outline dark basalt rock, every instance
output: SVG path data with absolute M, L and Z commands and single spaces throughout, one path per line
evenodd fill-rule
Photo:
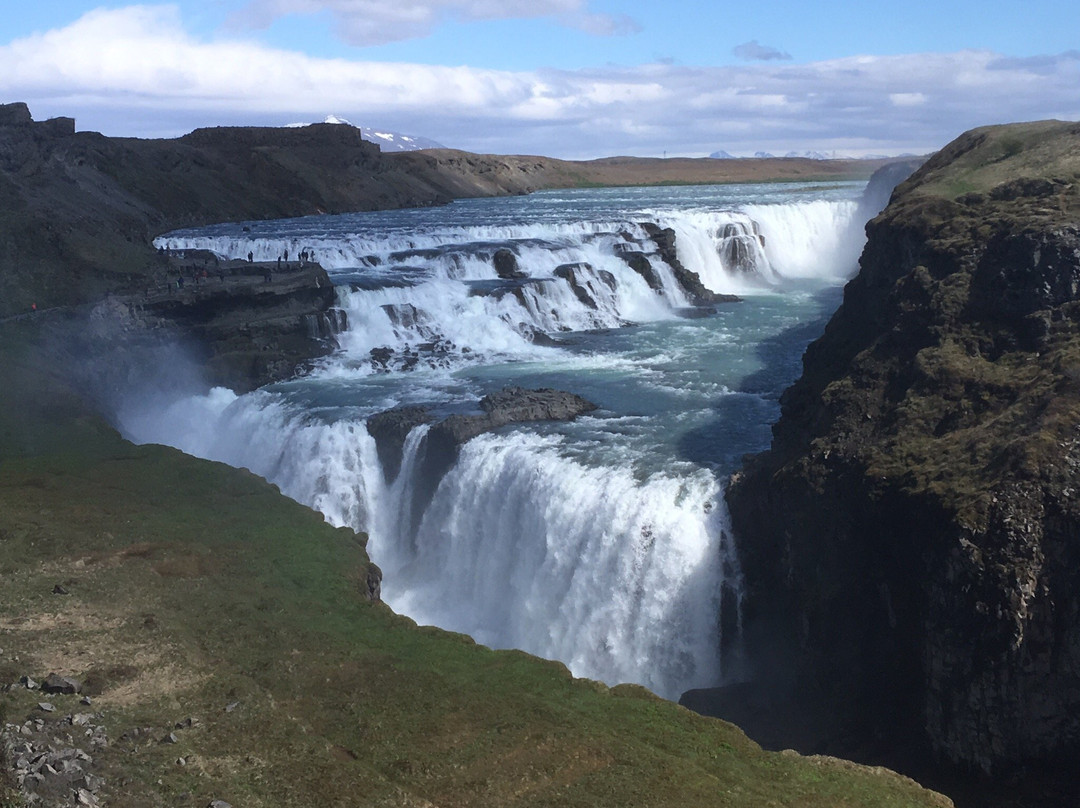
M 550 420 L 570 420 L 580 415 L 597 409 L 596 405 L 575 394 L 550 388 L 528 389 L 517 387 L 510 387 L 488 395 L 480 399 L 480 406 L 493 428 L 510 423 Z
M 758 253 L 754 243 L 758 243 L 757 236 L 734 233 L 727 236 L 722 248 L 721 257 L 725 267 L 742 274 L 758 274 L 757 257 Z
M 1055 172 L 1080 149 L 1080 131 L 1063 124 L 1047 123 L 984 129 L 957 139 L 898 188 L 885 212 L 867 225 L 869 239 L 859 268 L 825 334 L 805 351 L 803 376 L 781 398 L 782 410 L 770 450 L 751 459 L 731 481 L 727 496 L 746 582 L 744 635 L 757 682 L 770 685 L 777 710 L 748 717 L 748 734 L 862 760 L 884 762 L 933 783 L 947 763 L 999 779 L 975 781 L 972 805 L 1074 804 L 1080 793 L 1073 769 L 1080 754 L 1080 227 L 1080 182 L 1049 188 L 1038 172 Z M 1056 799 L 1007 802 L 1006 790 L 1053 790 Z M 717 712 L 730 716 L 736 699 L 717 693 Z M 953 198 L 954 172 L 963 172 L 969 192 Z M 1029 161 L 1023 138 L 1039 144 Z
M 479 412 L 470 414 L 457 413 L 440 418 L 432 407 L 418 406 L 397 408 L 369 417 L 367 424 L 368 432 L 374 438 L 388 481 L 394 479 L 400 471 L 404 442 L 410 431 L 421 424 L 432 424 L 420 448 L 418 477 L 412 520 L 415 524 L 432 496 L 439 482 L 456 460 L 462 445 L 474 437 L 509 424 L 540 421 L 569 420 L 596 409 L 596 405 L 575 394 L 550 388 L 532 389 L 510 387 L 484 397 L 476 404 Z
M 676 234 L 672 228 L 662 228 L 651 222 L 643 222 L 642 226 L 656 245 L 660 256 L 672 269 L 678 281 L 690 298 L 692 304 L 696 306 L 706 306 L 727 302 L 740 302 L 740 298 L 734 295 L 716 293 L 704 286 L 698 274 L 686 268 L 678 258 L 675 246 Z
M 208 382 L 228 386 L 241 393 L 294 375 L 316 357 L 325 356 L 337 348 L 336 335 L 347 326 L 343 311 L 336 309 L 336 292 L 326 272 L 316 264 L 286 272 L 275 272 L 273 266 L 232 262 L 218 266 L 197 284 L 189 279 L 182 288 L 155 289 L 127 301 L 136 321 L 147 327 L 169 326 L 192 338 L 200 352 Z
M 595 310 L 598 306 L 582 276 L 584 272 L 593 270 L 590 264 L 584 263 L 562 264 L 552 272 L 557 277 L 567 281 L 578 300 L 588 307 Z M 602 282 L 610 289 L 614 290 L 617 282 L 612 274 L 605 270 L 601 270 L 598 274 Z
M 397 476 L 402 458 L 402 450 L 408 434 L 418 425 L 431 423 L 435 418 L 429 408 L 421 406 L 407 406 L 392 409 L 370 416 L 367 421 L 367 430 L 375 440 L 378 456 L 388 482 L 392 482 Z
M 971 304 L 973 312 L 982 318 L 1015 321 L 1039 311 L 1051 310 L 1080 299 L 1080 226 L 1064 226 L 1052 232 L 999 233 L 991 237 L 972 274 Z
M 659 293 L 663 290 L 663 284 L 645 253 L 640 251 L 621 251 L 620 256 L 627 264 L 633 270 L 643 278 L 652 290 Z
M 470 415 L 454 414 L 436 423 L 428 434 L 428 449 L 429 455 L 434 447 L 436 454 L 453 455 L 454 460 L 461 445 L 476 436 L 508 424 L 538 421 L 569 420 L 596 409 L 596 405 L 575 394 L 548 388 L 530 390 L 518 387 L 510 387 L 496 393 L 489 394 L 480 400 L 479 405 L 484 414 Z
M 507 248 L 500 248 L 493 254 L 493 265 L 498 276 L 503 279 L 522 279 L 528 277 L 527 274 L 520 270 L 516 254 L 511 250 Z
M 23 102 L 13 102 L 15 103 L 0 104 L 0 126 L 25 126 L 30 125 L 33 121 L 28 105 Z

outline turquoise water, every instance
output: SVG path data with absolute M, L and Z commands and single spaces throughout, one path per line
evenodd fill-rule
M 671 698 L 690 687 L 714 685 L 734 672 L 721 650 L 721 631 L 737 632 L 741 581 L 721 491 L 743 455 L 767 447 L 781 392 L 799 375 L 801 354 L 839 303 L 843 281 L 853 273 L 862 238 L 857 200 L 861 183 L 546 192 L 522 198 L 463 201 L 441 208 L 227 225 L 166 235 L 160 241 L 174 249 L 208 248 L 226 257 L 312 254 L 335 277 L 350 327 L 338 336 L 341 348 L 310 375 L 243 396 L 221 389 L 175 396 L 169 403 L 134 394 L 120 416 L 121 427 L 132 439 L 170 443 L 195 454 L 251 468 L 334 522 L 370 533 L 369 553 L 384 570 L 384 595 L 392 606 L 422 622 L 466 632 L 495 647 L 517 647 L 567 663 L 574 673 L 610 682 L 635 681 Z M 599 409 L 572 422 L 515 425 L 473 439 L 433 491 L 421 492 L 425 428 L 411 434 L 397 479 L 387 479 L 364 421 L 369 415 L 401 404 L 425 404 L 444 412 L 473 412 L 481 395 L 509 385 L 566 389 L 594 401 Z M 673 228 L 680 260 L 716 292 L 738 292 L 744 299 L 687 316 L 688 295 L 655 252 L 644 223 Z M 626 252 L 645 253 L 654 274 L 652 286 L 623 260 Z M 499 279 L 495 253 L 510 251 L 523 278 Z

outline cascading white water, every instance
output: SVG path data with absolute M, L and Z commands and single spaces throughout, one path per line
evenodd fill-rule
M 721 670 L 718 645 L 724 565 L 725 512 L 716 476 L 702 468 L 659 471 L 641 479 L 625 466 L 596 466 L 563 454 L 563 438 L 522 432 L 481 436 L 468 443 L 415 525 L 413 512 L 418 454 L 428 426 L 414 428 L 404 446 L 400 472 L 391 484 L 386 484 L 373 441 L 359 419 L 324 423 L 291 411 L 274 397 L 259 394 L 240 397 L 219 387 L 208 394 L 186 397 L 161 411 L 120 413 L 124 431 L 132 440 L 166 442 L 197 455 L 245 467 L 277 484 L 286 495 L 320 510 L 330 522 L 370 532 L 369 551 L 384 570 L 383 598 L 416 620 L 471 634 L 492 647 L 514 647 L 566 662 L 576 674 L 613 683 L 636 681 L 674 699 L 684 688 L 715 683 Z M 727 584 L 737 589 L 733 558 L 728 558 Z
M 782 275 L 789 278 L 846 278 L 854 270 L 865 239 L 863 232 L 864 221 L 856 219 L 860 205 L 854 200 L 842 202 L 815 200 L 796 205 L 748 205 L 744 207 L 745 214 L 758 223 L 765 240 L 764 251 L 771 265 Z
M 273 396 L 258 392 L 241 397 L 224 388 L 214 388 L 208 394 L 184 396 L 163 407 L 146 407 L 140 400 L 120 409 L 117 417 L 126 436 L 133 441 L 166 443 L 194 455 L 248 469 L 278 485 L 289 496 L 320 511 L 334 525 L 365 529 L 386 498 L 386 490 L 374 443 L 361 421 L 345 419 L 330 423 L 320 422 L 292 409 Z
M 683 477 L 661 472 L 639 481 L 627 468 L 590 466 L 560 454 L 560 438 L 518 432 L 507 436 L 483 435 L 469 442 L 426 510 L 415 537 L 383 534 L 370 547 L 384 565 L 386 595 L 417 620 L 471 633 L 480 641 L 498 647 L 519 647 L 542 656 L 564 660 L 576 673 L 611 682 L 638 681 L 669 697 L 686 687 L 709 684 L 717 678 L 720 599 L 722 514 L 717 480 L 703 468 Z
M 859 245 L 850 195 L 807 200 L 794 193 L 770 201 L 773 187 L 743 191 L 738 204 L 706 205 L 688 189 L 664 190 L 672 198 L 658 205 L 655 190 L 566 192 L 559 196 L 459 203 L 443 209 L 233 225 L 166 235 L 159 245 L 273 262 L 288 250 L 290 263 L 305 251 L 332 273 L 350 326 L 339 337 L 342 350 L 306 379 L 240 397 L 219 388 L 171 402 L 133 397 L 117 416 L 122 430 L 134 440 L 167 442 L 195 454 L 250 468 L 333 522 L 370 532 L 369 552 L 384 569 L 383 595 L 393 607 L 420 620 L 471 634 L 492 645 L 519 648 L 565 661 L 578 676 L 643 683 L 667 697 L 723 678 L 720 633 L 738 626 L 739 567 L 727 531 L 721 483 L 735 460 L 705 460 L 761 448 L 786 375 L 742 393 L 742 379 L 771 371 L 758 347 L 820 313 L 816 294 L 775 294 L 789 276 L 820 278 L 830 285 L 853 268 L 841 249 L 845 238 Z M 401 451 L 401 472 L 389 483 L 364 420 L 395 405 L 423 403 L 447 412 L 472 409 L 481 394 L 508 384 L 563 387 L 593 398 L 602 409 L 575 423 L 511 428 L 472 439 L 433 491 L 419 492 L 426 426 L 412 430 Z M 675 229 L 679 260 L 715 292 L 769 293 L 701 320 L 671 321 L 689 297 L 640 224 L 650 221 Z M 520 278 L 499 278 L 494 265 L 497 251 L 512 252 Z M 644 254 L 653 276 L 649 282 L 624 259 L 630 253 Z M 803 342 L 784 349 L 797 360 Z M 565 336 L 551 345 L 537 335 Z

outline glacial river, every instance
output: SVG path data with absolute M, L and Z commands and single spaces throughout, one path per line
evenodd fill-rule
M 119 415 L 120 428 L 134 441 L 168 443 L 193 454 L 248 468 L 324 514 L 329 522 L 369 532 L 369 554 L 384 570 L 383 597 L 394 609 L 422 622 L 465 633 L 492 647 L 514 647 L 565 662 L 575 674 L 614 683 L 636 681 L 667 697 L 738 676 L 739 567 L 730 536 L 721 488 L 743 454 L 767 447 L 781 392 L 799 374 L 801 353 L 839 303 L 843 282 L 854 273 L 869 210 L 859 204 L 863 182 L 551 191 L 524 197 L 461 201 L 439 208 L 230 224 L 168 234 L 157 242 L 173 249 L 208 249 L 229 258 L 312 255 L 333 276 L 348 323 L 337 351 L 308 376 L 240 396 L 221 388 L 129 397 Z M 424 444 L 425 426 L 408 435 L 397 475 L 382 467 L 365 419 L 403 403 L 433 405 L 441 412 L 472 412 L 480 396 L 509 385 L 560 388 L 590 398 L 600 409 L 571 422 L 515 425 L 472 439 L 434 490 L 418 491 L 417 459 Z M 689 318 L 689 297 L 656 251 L 643 222 L 674 229 L 679 260 L 713 290 L 744 298 Z M 501 280 L 494 267 L 509 251 L 522 278 Z M 645 254 L 653 284 L 627 263 L 633 253 Z

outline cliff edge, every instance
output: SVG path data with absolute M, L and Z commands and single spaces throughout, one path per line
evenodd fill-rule
M 919 757 L 1021 782 L 1038 770 L 1046 805 L 1075 798 L 1077 783 L 1069 771 L 1080 753 L 1080 124 L 1042 122 L 975 129 L 949 144 L 896 190 L 886 211 L 870 222 L 860 269 L 823 336 L 806 350 L 803 376 L 784 394 L 771 448 L 733 477 L 727 495 L 747 582 L 746 638 L 757 681 L 770 681 L 803 708 L 803 744 L 899 763 Z M 781 739 L 794 730 L 775 714 L 768 730 Z

